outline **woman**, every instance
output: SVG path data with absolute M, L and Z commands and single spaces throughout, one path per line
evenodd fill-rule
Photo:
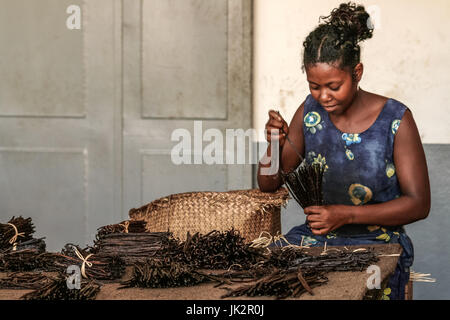
M 413 246 L 402 226 L 427 217 L 430 209 L 430 189 L 426 161 L 418 130 L 410 110 L 399 101 L 362 90 L 359 86 L 363 73 L 363 65 L 360 60 L 360 42 L 372 37 L 369 16 L 362 5 L 342 4 L 331 13 L 304 41 L 303 65 L 311 93 L 297 110 L 289 126 L 277 112 L 271 110 L 266 126 L 268 142 L 279 140 L 281 159 L 280 169 L 287 172 L 297 168 L 301 161 L 296 150 L 310 163 L 317 162 L 325 166 L 323 185 L 324 205 L 305 208 L 306 223 L 293 228 L 284 236 L 290 243 L 316 246 L 331 245 L 347 245 L 389 243 L 401 243 L 403 250 L 396 271 L 391 277 L 384 293 L 384 299 L 403 299 L 406 285 L 409 279 L 409 269 L 413 261 Z M 258 172 L 258 183 L 261 190 L 267 192 L 276 191 L 282 184 L 280 173 L 270 176 L 261 174 L 261 167 L 268 167 L 260 162 Z M 266 157 L 271 157 L 269 145 Z M 286 134 L 292 143 L 286 143 Z

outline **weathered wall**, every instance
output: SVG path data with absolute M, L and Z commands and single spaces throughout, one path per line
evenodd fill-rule
M 450 73 L 445 71 L 450 69 L 450 30 L 449 26 L 450 2 L 443 0 L 428 1 L 422 0 L 409 1 L 403 0 L 392 1 L 384 0 L 358 1 L 368 8 L 373 7 L 378 17 L 374 19 L 381 27 L 374 31 L 374 36 L 362 44 L 362 61 L 365 67 L 365 72 L 360 86 L 365 90 L 394 98 L 406 104 L 412 110 L 418 125 L 424 143 L 450 143 L 449 87 Z M 305 38 L 318 24 L 319 17 L 328 14 L 343 1 L 333 0 L 310 1 L 288 0 L 278 1 L 266 0 L 256 0 L 254 10 L 255 28 L 254 47 L 254 119 L 255 129 L 263 128 L 267 118 L 267 110 L 277 107 L 289 123 L 295 111 L 309 92 L 305 75 L 301 70 L 302 44 Z

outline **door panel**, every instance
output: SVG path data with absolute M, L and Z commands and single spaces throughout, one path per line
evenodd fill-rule
M 72 4 L 81 6 L 83 1 L 64 1 L 46 0 L 35 1 L 19 0 L 15 1 L 7 0 L 0 0 L 0 37 L 2 44 L 0 67 L 2 78 L 2 84 L 0 88 L 0 116 L 69 117 L 85 117 L 86 113 L 84 101 L 83 81 L 85 77 L 83 67 L 83 36 L 81 31 L 69 31 L 65 26 L 66 8 Z
M 142 70 L 143 118 L 168 118 L 175 119 L 198 118 L 226 119 L 227 103 L 227 0 L 185 0 L 181 1 L 173 0 L 142 1 L 142 31 Z
M 90 244 L 99 226 L 116 221 L 120 215 L 120 209 L 115 209 L 115 196 L 121 192 L 114 183 L 121 172 L 116 165 L 117 151 L 114 144 L 115 130 L 122 131 L 117 125 L 116 117 L 120 119 L 120 97 L 115 94 L 120 85 L 116 67 L 120 67 L 120 58 L 115 55 L 117 40 L 121 38 L 116 27 L 117 2 L 110 0 L 83 1 L 73 0 L 0 0 L 0 46 L 2 54 L 0 65 L 0 76 L 2 80 L 0 90 L 0 220 L 5 221 L 15 214 L 33 218 L 37 237 L 45 236 L 48 250 L 59 250 L 67 243 Z M 82 9 L 82 30 L 70 30 L 66 27 L 67 7 L 71 5 L 79 5 Z
M 227 128 L 240 128 L 246 130 L 251 127 L 251 67 L 251 1 L 231 1 L 190 0 L 183 1 L 151 0 L 124 0 L 124 93 L 124 130 L 123 134 L 124 152 L 124 212 L 161 197 L 180 192 L 199 191 L 224 191 L 232 189 L 251 188 L 251 165 L 223 164 L 173 164 L 170 155 L 171 149 L 178 143 L 170 141 L 173 130 L 182 128 L 188 130 L 194 141 L 194 120 L 202 120 L 203 133 L 210 128 L 218 128 L 224 136 Z M 203 141 L 203 147 L 210 143 Z M 194 154 L 193 146 L 189 153 Z

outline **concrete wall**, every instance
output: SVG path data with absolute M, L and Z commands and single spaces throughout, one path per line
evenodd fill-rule
M 424 0 L 409 1 L 405 0 L 390 1 L 386 0 L 358 1 L 377 13 L 380 29 L 375 29 L 373 38 L 362 43 L 362 61 L 366 69 L 360 84 L 364 90 L 395 98 L 406 104 L 413 112 L 423 139 L 423 143 L 449 143 L 450 137 L 449 89 L 450 73 L 445 71 L 450 69 L 450 59 L 448 55 L 450 48 L 450 2 L 445 0 L 428 1 Z M 321 15 L 327 15 L 342 1 L 332 0 L 311 1 L 299 0 L 285 0 L 281 1 L 263 0 L 256 0 L 254 10 L 254 125 L 256 129 L 263 128 L 267 118 L 267 111 L 271 108 L 277 107 L 288 122 L 292 119 L 293 114 L 309 92 L 305 74 L 301 70 L 302 44 L 306 37 L 318 24 L 318 20 Z
M 414 243 L 416 256 L 413 270 L 424 273 L 431 273 L 437 283 L 415 283 L 414 294 L 415 299 L 450 299 L 450 277 L 446 271 L 450 262 L 450 251 L 446 246 L 450 242 L 448 206 L 450 162 L 450 127 L 449 98 L 450 58 L 448 54 L 450 47 L 450 2 L 443 0 L 428 1 L 422 0 L 408 1 L 364 0 L 357 3 L 363 3 L 374 18 L 377 27 L 373 38 L 362 44 L 362 61 L 365 67 L 365 72 L 360 85 L 365 90 L 394 98 L 406 104 L 412 110 L 424 143 L 429 169 L 432 193 L 432 210 L 428 219 L 406 226 L 407 231 Z M 280 1 L 256 0 L 254 10 L 254 128 L 263 129 L 267 119 L 267 110 L 277 108 L 289 123 L 293 114 L 309 93 L 306 76 L 301 70 L 302 44 L 306 36 L 317 26 L 319 16 L 327 15 L 343 1 L 328 0 L 314 1 L 285 0 Z M 292 227 L 304 222 L 304 215 L 301 208 L 291 200 L 282 215 L 282 230 L 285 234 Z

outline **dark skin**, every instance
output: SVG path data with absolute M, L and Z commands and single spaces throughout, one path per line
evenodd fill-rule
M 357 206 L 339 205 L 312 206 L 304 209 L 309 224 L 314 235 L 324 235 L 346 224 L 361 224 L 391 226 L 404 225 L 426 218 L 430 212 L 431 199 L 428 172 L 425 156 L 419 133 L 411 112 L 407 109 L 395 137 L 394 146 L 394 164 L 402 194 L 399 198 L 383 203 Z M 318 63 L 305 68 L 311 94 L 324 108 L 328 113 L 331 120 L 337 128 L 343 132 L 361 133 L 370 128 L 376 120 L 387 100 L 385 97 L 361 90 L 359 84 L 363 74 L 363 65 L 360 63 L 352 70 L 325 63 Z M 270 144 L 272 138 L 279 140 L 281 159 L 281 169 L 286 172 L 294 169 L 300 164 L 300 160 L 295 150 L 290 143 L 286 143 L 286 133 L 297 150 L 304 156 L 303 113 L 304 101 L 294 115 L 289 127 L 282 117 L 273 110 L 269 111 L 269 119 L 266 124 L 267 138 Z M 258 183 L 261 190 L 267 192 L 272 192 L 278 189 L 283 183 L 279 174 L 272 176 L 264 176 L 259 172 L 262 166 L 269 167 L 260 163 L 258 171 Z M 280 130 L 280 134 L 276 135 L 271 132 L 276 129 Z M 270 145 L 266 154 L 270 157 Z

